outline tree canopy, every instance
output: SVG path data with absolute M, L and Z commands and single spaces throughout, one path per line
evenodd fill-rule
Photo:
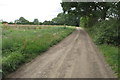
M 95 21 L 99 21 L 104 20 L 107 18 L 112 18 L 110 17 L 119 18 L 120 16 L 120 2 L 111 2 L 113 3 L 109 2 L 86 2 L 88 3 L 84 2 L 62 2 L 61 5 L 63 9 L 64 13 L 73 14 L 75 14 L 80 20 L 80 16 L 81 17 L 89 18 L 88 25 L 90 22 L 90 25 L 92 21 L 93 22 L 95 23 Z
M 75 14 L 70 14 L 60 13 L 57 15 L 58 16 L 52 19 L 52 22 L 57 25 L 65 25 L 78 26 L 79 24 L 77 17 Z

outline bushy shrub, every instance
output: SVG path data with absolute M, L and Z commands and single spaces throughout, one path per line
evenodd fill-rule
M 80 27 L 87 27 L 88 21 L 89 20 L 88 17 L 81 17 L 80 20 Z
M 91 31 L 94 31 L 92 32 L 93 34 L 95 43 L 98 44 L 105 44 L 103 43 L 108 44 L 119 45 L 120 43 L 118 40 L 118 37 L 120 37 L 120 35 L 117 34 L 119 34 L 118 27 L 120 27 L 120 25 L 117 20 L 113 19 L 104 21 L 98 23 L 94 26 L 93 27 Z

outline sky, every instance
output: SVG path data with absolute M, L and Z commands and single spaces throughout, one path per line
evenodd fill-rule
M 26 19 L 30 21 L 32 21 L 36 18 L 41 22 L 42 22 L 46 20 L 50 20 L 57 16 L 57 14 L 63 12 L 62 9 L 61 4 L 60 6 L 61 0 L 0 0 L 0 21 L 1 19 L 5 21 L 12 22 L 10 21 L 14 22 L 14 20 L 21 18 L 19 17 L 24 17 Z

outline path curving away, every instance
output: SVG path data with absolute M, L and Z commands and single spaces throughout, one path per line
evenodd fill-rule
M 30 62 L 25 64 L 26 65 L 21 66 L 17 71 L 7 76 L 7 78 L 112 78 L 116 77 L 113 74 L 113 73 L 110 68 L 106 63 L 103 57 L 99 52 L 95 45 L 94 45 L 92 41 L 86 32 L 82 29 L 77 27 L 75 31 L 70 35 L 62 41 L 56 45 L 52 47 L 46 52 L 36 58 Z

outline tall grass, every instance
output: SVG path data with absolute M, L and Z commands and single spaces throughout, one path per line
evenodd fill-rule
M 2 52 L 3 58 L 2 57 L 3 74 L 4 76 L 9 73 L 16 70 L 20 65 L 28 61 L 29 61 L 34 58 L 38 55 L 39 55 L 43 52 L 47 50 L 53 45 L 57 43 L 74 31 L 74 28 L 68 27 L 67 28 L 61 27 L 47 27 L 49 26 L 45 27 L 39 27 L 35 28 L 31 27 L 15 27 L 7 26 L 3 26 L 3 30 L 2 35 L 3 35 L 2 40 L 3 41 L 2 44 L 2 48 L 3 54 Z

